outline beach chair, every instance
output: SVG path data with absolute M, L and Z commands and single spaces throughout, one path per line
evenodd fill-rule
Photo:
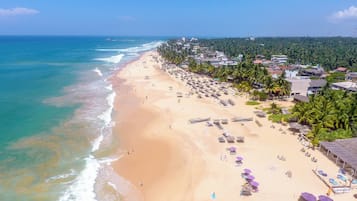
M 237 142 L 242 143 L 244 143 L 244 137 L 243 136 L 239 136 L 236 138 Z
M 329 182 L 332 186 L 338 186 L 339 185 L 337 181 L 335 181 L 332 177 L 331 179 L 330 177 Z
M 218 140 L 220 143 L 225 143 L 226 142 L 224 138 L 223 137 L 219 137 Z
M 228 136 L 227 138 L 227 142 L 230 143 L 234 143 L 235 142 L 235 138 L 232 136 Z

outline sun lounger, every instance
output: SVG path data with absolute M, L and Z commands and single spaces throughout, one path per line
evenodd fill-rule
M 232 136 L 227 136 L 226 138 L 228 143 L 234 143 L 235 142 L 235 138 Z
M 330 178 L 329 181 L 330 184 L 332 184 L 332 186 L 338 186 L 339 185 L 337 181 L 336 181 L 332 178 Z
M 347 182 L 347 178 L 341 174 L 339 174 L 338 173 L 337 178 L 344 182 Z
M 190 119 L 189 121 L 191 124 L 196 123 L 205 122 L 206 121 L 210 121 L 210 118 L 196 118 L 194 119 Z
M 230 99 L 228 99 L 228 103 L 233 106 L 235 105 L 234 101 Z
M 237 142 L 244 143 L 244 137 L 242 136 L 238 136 L 236 139 Z
M 327 175 L 323 170 L 319 170 L 317 171 L 319 175 L 326 177 Z
M 253 121 L 253 118 L 249 118 L 239 117 L 235 117 L 230 120 L 233 122 L 240 122 L 249 121 Z
M 221 123 L 224 124 L 228 124 L 228 120 L 226 119 L 221 119 Z
M 224 138 L 225 137 L 219 137 L 218 140 L 220 143 L 225 143 L 226 142 Z
M 206 124 L 208 127 L 212 127 L 214 125 L 209 121 L 207 121 Z
M 224 105 L 222 106 L 227 106 L 227 105 L 226 101 L 222 100 L 220 100 L 220 104 Z M 218 97 L 218 94 L 217 95 Z

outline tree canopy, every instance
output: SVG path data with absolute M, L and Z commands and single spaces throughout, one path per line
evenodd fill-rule
M 236 57 L 240 54 L 243 54 L 245 60 L 252 60 L 258 55 L 264 55 L 267 59 L 271 59 L 271 55 L 280 54 L 288 55 L 289 63 L 295 63 L 307 65 L 315 65 L 319 64 L 327 70 L 331 70 L 337 67 L 342 66 L 350 68 L 352 70 L 357 71 L 357 38 L 341 37 L 313 37 L 315 38 L 307 37 L 288 37 L 286 38 L 257 38 L 254 40 L 249 40 L 245 38 L 206 39 L 202 39 L 199 41 L 201 45 L 217 50 L 225 52 L 229 57 Z

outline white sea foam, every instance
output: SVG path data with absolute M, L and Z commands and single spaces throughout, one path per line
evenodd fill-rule
M 109 90 L 110 91 L 112 91 L 113 90 L 112 85 L 112 84 L 109 85 L 105 87 L 105 88 Z
M 100 165 L 96 159 L 91 155 L 89 157 L 85 159 L 85 168 L 80 174 L 68 188 L 60 198 L 59 201 L 96 201 L 96 195 L 94 191 L 94 186 Z
M 115 191 L 118 191 L 117 187 L 116 186 L 116 185 L 111 182 L 108 182 L 108 185 L 112 187 Z
M 99 75 L 98 76 L 102 77 L 103 75 L 101 71 L 97 68 L 96 68 L 92 71 L 95 72 Z
M 97 58 L 94 60 L 101 61 L 102 61 L 110 63 L 115 63 L 115 64 L 120 62 L 124 56 L 124 54 L 120 54 L 118 55 L 117 55 L 105 58 Z
M 70 173 L 63 174 L 50 177 L 51 178 L 46 179 L 46 182 L 48 182 L 61 179 L 65 179 L 69 177 L 77 175 L 76 174 L 76 172 L 72 169 L 71 168 Z
M 70 185 L 59 199 L 59 201 L 96 201 L 96 195 L 94 187 L 99 170 L 102 164 L 106 164 L 110 165 L 114 161 L 118 160 L 120 158 L 109 158 L 98 160 L 91 154 L 85 159 L 85 167 L 77 177 Z M 109 107 L 97 118 L 103 121 L 103 126 L 100 130 L 100 134 L 92 143 L 92 153 L 98 150 L 104 138 L 105 134 L 105 130 L 113 125 L 111 116 L 114 105 L 114 102 L 116 94 L 112 89 L 112 84 L 104 87 L 112 92 L 105 98 Z M 58 176 L 58 178 L 68 176 L 64 175 L 62 176 Z
M 162 41 L 152 41 L 154 42 L 147 43 L 140 46 L 132 47 L 123 49 L 111 48 L 102 48 L 96 49 L 96 51 L 105 52 L 114 52 L 127 53 L 134 56 L 138 55 L 134 53 L 137 53 L 150 50 L 155 48 L 159 46 L 164 42 Z
M 102 114 L 97 117 L 102 120 L 103 120 L 106 127 L 110 126 L 112 120 L 111 116 L 114 105 L 114 102 L 116 94 L 117 93 L 113 92 L 112 93 L 108 95 L 106 99 L 107 99 L 107 102 L 109 106 L 109 108 L 102 113 Z
M 102 142 L 104 137 L 102 133 L 100 136 L 99 136 L 93 141 L 92 146 L 92 152 L 94 152 L 98 150 L 100 146 L 101 142 Z
M 96 49 L 96 51 L 103 52 L 118 52 L 122 49 L 116 49 L 110 48 L 106 49 L 102 48 L 100 49 Z
M 73 181 L 68 183 L 69 187 L 67 188 L 59 199 L 59 201 L 96 201 L 96 195 L 94 187 L 96 182 L 96 180 L 101 168 L 106 166 L 119 159 L 120 158 L 111 158 L 97 159 L 91 154 L 86 158 L 84 158 L 85 165 L 83 170 L 79 173 L 72 176 L 79 175 Z M 96 117 L 103 122 L 103 126 L 100 130 L 100 134 L 92 143 L 92 153 L 98 150 L 102 142 L 107 135 L 106 131 L 110 132 L 110 128 L 115 124 L 112 120 L 112 111 L 114 107 L 114 102 L 116 94 L 113 91 L 113 85 L 109 85 L 104 88 L 110 91 L 106 98 L 107 103 L 109 107 Z M 137 53 L 149 50 L 154 48 L 158 46 L 163 42 L 157 40 L 156 42 L 148 43 L 141 46 L 131 48 L 121 49 L 97 49 L 97 51 L 116 52 L 120 53 L 120 54 L 106 58 L 98 58 L 94 60 L 117 64 L 121 61 L 124 55 L 133 56 Z M 62 175 L 54 176 L 51 180 L 66 178 L 71 176 L 72 172 L 71 173 Z M 112 182 L 107 181 L 108 185 L 112 186 L 116 190 L 120 190 L 122 189 L 117 189 L 120 185 L 116 185 Z M 103 76 L 102 72 L 97 68 L 92 71 L 97 73 L 99 76 Z M 77 160 L 81 160 L 80 158 Z
M 110 165 L 111 163 L 116 161 L 120 159 L 122 157 L 119 157 L 115 158 L 106 158 L 99 160 L 99 163 L 102 164 Z
M 120 52 L 129 53 L 137 53 L 150 50 L 155 48 L 159 46 L 164 42 L 162 41 L 156 41 L 148 43 L 147 43 L 140 46 L 127 48 L 125 49 L 121 49 Z

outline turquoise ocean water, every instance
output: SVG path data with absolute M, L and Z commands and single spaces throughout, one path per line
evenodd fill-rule
M 120 183 L 118 178 L 110 174 L 110 170 L 106 169 L 112 160 L 118 160 L 110 154 L 116 145 L 111 134 L 113 123 L 111 119 L 114 99 L 116 95 L 107 79 L 124 63 L 136 58 L 143 52 L 154 48 L 162 42 L 162 38 L 124 37 L 62 37 L 28 36 L 0 36 L 0 200 L 11 201 L 36 200 L 119 200 Z M 100 190 L 107 188 L 109 183 L 112 192 L 101 196 Z

